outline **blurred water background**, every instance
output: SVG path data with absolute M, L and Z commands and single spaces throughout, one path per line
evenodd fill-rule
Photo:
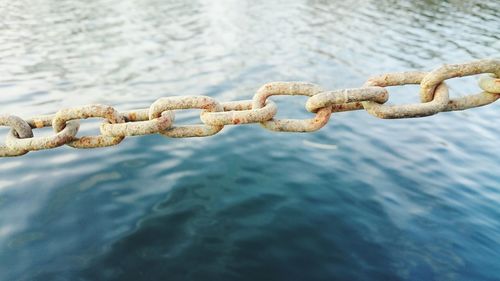
M 498 103 L 486 107 L 413 120 L 379 120 L 362 111 L 334 114 L 324 129 L 312 134 L 271 133 L 255 125 L 227 127 L 215 137 L 196 139 L 169 139 L 159 136 L 129 138 L 115 148 L 79 150 L 64 147 L 0 161 L 0 280 L 500 280 L 500 158 L 498 121 L 500 107 Z M 258 87 L 269 81 L 309 81 L 330 89 L 358 87 L 371 75 L 386 72 L 433 69 L 439 65 L 500 56 L 500 1 L 353 1 L 276 1 L 60 0 L 4 0 L 0 2 L 0 113 L 14 113 L 23 117 L 57 112 L 60 108 L 95 103 L 109 104 L 120 110 L 148 107 L 157 98 L 178 95 L 207 95 L 222 101 L 250 99 Z M 305 97 L 276 97 L 280 117 L 310 118 L 304 107 Z M 451 95 L 456 97 L 478 92 L 477 77 L 451 80 Z M 418 87 L 390 87 L 392 103 L 418 102 Z M 199 123 L 197 109 L 177 113 L 179 123 Z M 98 121 L 83 122 L 80 135 L 97 133 Z M 50 129 L 36 130 L 37 135 L 51 134 Z M 1 137 L 8 131 L 1 127 Z

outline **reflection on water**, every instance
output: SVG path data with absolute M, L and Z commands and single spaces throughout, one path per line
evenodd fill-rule
M 82 151 L 63 148 L 0 161 L 0 279 L 5 280 L 333 280 L 493 280 L 498 278 L 500 253 L 499 160 L 497 117 L 498 105 L 415 120 L 378 120 L 363 112 L 334 114 L 328 126 L 314 134 L 272 134 L 255 125 L 227 128 L 212 138 L 177 140 L 154 136 L 127 139 L 116 148 Z M 85 1 L 0 1 L 0 112 L 24 116 L 56 112 L 59 108 L 90 103 L 110 104 L 121 110 L 146 107 L 162 96 L 202 94 L 224 101 L 250 98 L 261 84 L 276 80 L 297 80 L 315 82 L 328 89 L 360 86 L 368 76 L 387 71 L 426 70 L 444 64 L 500 55 L 499 2 L 469 1 L 130 1 L 103 0 Z M 277 98 L 280 116 L 308 117 L 301 98 Z M 478 91 L 473 78 L 450 81 L 453 96 L 461 96 Z M 401 103 L 418 100 L 416 87 L 391 88 L 391 101 Z M 179 122 L 197 122 L 197 110 L 179 113 Z M 85 122 L 82 134 L 95 131 Z

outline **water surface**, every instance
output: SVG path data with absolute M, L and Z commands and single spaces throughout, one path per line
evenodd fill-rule
M 128 138 L 117 147 L 92 150 L 76 150 L 66 147 L 28 154 L 20 158 L 0 159 L 0 280 L 498 280 L 500 276 L 500 191 L 499 104 L 412 120 L 379 120 L 362 111 L 334 114 L 324 129 L 312 134 L 271 133 L 255 125 L 227 127 L 215 137 L 196 139 L 169 139 L 159 136 Z M 18 0 L 0 2 L 0 113 L 14 113 L 23 117 L 56 112 L 60 108 L 95 103 L 110 104 L 121 110 L 147 107 L 159 97 L 179 95 L 207 95 L 222 101 L 250 99 L 261 84 L 272 81 L 309 81 L 328 89 L 359 87 L 369 76 L 386 72 L 432 69 L 444 63 L 456 63 L 500 55 L 500 4 L 495 1 L 244 1 Z M 279 117 L 310 118 L 304 107 L 304 97 L 274 98 L 279 107 Z M 462 96 L 479 91 L 475 77 L 450 81 L 452 97 Z M 390 89 L 392 103 L 418 102 L 418 87 L 396 87 Z M 199 110 L 177 113 L 179 123 L 197 123 Z M 83 122 L 80 135 L 97 133 L 95 122 Z M 37 135 L 50 134 L 50 130 L 36 130 Z

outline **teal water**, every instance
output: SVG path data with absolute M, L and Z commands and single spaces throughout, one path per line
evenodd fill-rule
M 500 158 L 498 121 L 499 103 L 487 107 L 417 119 L 379 120 L 362 111 L 334 114 L 324 129 L 312 134 L 271 133 L 255 125 L 227 127 L 215 137 L 196 139 L 169 139 L 159 136 L 129 138 L 116 147 L 92 150 L 76 150 L 66 147 L 28 154 L 20 158 L 0 159 L 0 280 L 500 280 Z M 23 117 L 56 112 L 60 108 L 93 103 L 111 104 L 120 110 L 148 107 L 157 98 L 176 95 L 207 95 L 222 101 L 250 99 L 258 87 L 267 82 L 297 80 L 317 83 L 327 89 L 359 87 L 371 75 L 393 71 L 430 70 L 444 63 L 456 63 L 500 55 L 500 3 L 496 1 L 238 1 L 18 0 L 0 2 L 0 113 L 15 113 Z M 278 97 L 279 117 L 309 118 L 302 97 Z M 478 92 L 477 77 L 450 80 L 451 95 L 456 97 Z M 390 87 L 392 103 L 418 102 L 418 87 Z M 197 123 L 199 110 L 178 112 L 178 123 Z M 98 121 L 82 123 L 81 135 L 97 133 Z M 51 130 L 36 130 L 37 135 L 49 135 Z M 0 137 L 8 132 L 0 128 Z

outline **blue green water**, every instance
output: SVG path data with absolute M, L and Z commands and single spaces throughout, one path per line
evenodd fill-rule
M 256 125 L 227 127 L 215 137 L 195 139 L 169 139 L 159 136 L 129 138 L 116 147 L 92 150 L 76 150 L 66 147 L 28 154 L 19 158 L 0 159 L 0 280 L 500 280 L 500 132 L 498 128 L 499 104 L 461 112 L 445 113 L 422 119 L 380 120 L 362 111 L 334 114 L 324 129 L 312 134 L 271 133 Z M 500 56 L 500 4 L 496 1 L 218 1 L 18 0 L 0 2 L 0 113 L 15 113 L 23 117 L 56 112 L 61 108 L 92 103 L 110 104 L 121 110 L 147 107 L 159 97 L 178 95 L 207 95 L 222 101 L 250 99 L 257 88 L 268 81 L 309 81 L 328 89 L 359 87 L 372 74 L 409 70 L 430 70 L 439 65 Z M 276 97 L 280 117 L 310 118 L 300 97 Z M 450 81 L 451 96 L 457 97 L 479 92 L 475 77 Z M 392 103 L 418 102 L 418 87 L 390 87 Z M 178 112 L 178 123 L 199 123 L 197 110 Z M 80 135 L 97 133 L 97 122 L 83 122 Z M 36 135 L 49 135 L 51 130 L 36 130 Z M 2 126 L 0 137 L 8 132 Z

